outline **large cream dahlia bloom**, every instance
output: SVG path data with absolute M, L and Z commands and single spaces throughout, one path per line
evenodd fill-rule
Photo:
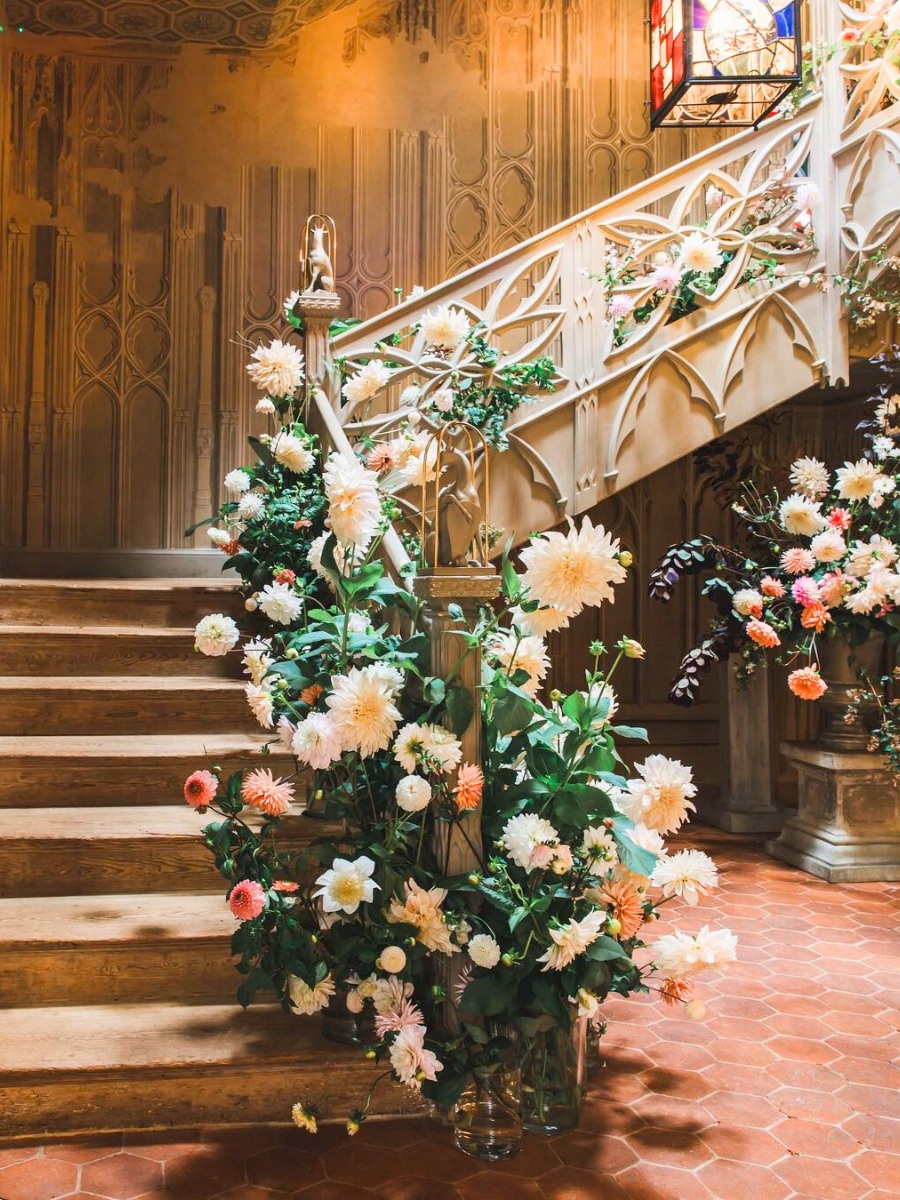
M 554 944 L 535 960 L 546 963 L 542 971 L 556 970 L 560 971 L 570 964 L 578 955 L 582 953 L 599 937 L 606 923 L 606 913 L 598 908 L 579 921 L 572 920 L 561 928 L 547 930 Z
M 676 265 L 683 271 L 709 273 L 719 268 L 723 262 L 723 255 L 717 240 L 707 237 L 702 231 L 697 230 L 686 237 L 682 243 L 676 259 Z
M 404 884 L 405 899 L 392 898 L 387 915 L 388 922 L 413 925 L 417 930 L 417 940 L 431 950 L 448 955 L 459 953 L 459 948 L 450 939 L 451 932 L 444 919 L 441 906 L 447 895 L 446 890 L 434 887 L 426 890 L 411 879 Z
M 342 742 L 334 722 L 329 714 L 315 712 L 310 714 L 298 723 L 292 734 L 291 743 L 291 750 L 298 759 L 314 769 L 320 770 L 329 768 L 341 755 L 343 751 Z
M 354 668 L 345 675 L 331 677 L 332 692 L 326 700 L 337 736 L 345 749 L 356 750 L 364 758 L 388 747 L 402 716 L 393 701 L 388 685 L 369 667 Z
M 355 405 L 361 404 L 372 398 L 380 390 L 389 383 L 393 372 L 381 361 L 373 359 L 368 362 L 347 380 L 343 386 L 342 391 L 344 397 L 348 404 Z
M 619 541 L 611 537 L 601 524 L 594 528 L 589 517 L 584 517 L 580 530 L 569 520 L 569 531 L 565 534 L 553 531 L 536 537 L 521 553 L 521 560 L 525 567 L 522 582 L 531 597 L 544 605 L 557 608 L 571 615 L 576 615 L 586 606 L 598 606 L 605 600 L 614 601 L 612 585 L 624 582 L 627 573 L 618 560 Z
M 451 306 L 438 306 L 422 315 L 420 326 L 427 346 L 445 352 L 453 351 L 464 341 L 471 327 L 471 323 L 467 315 L 461 309 Z
M 509 633 L 495 641 L 489 652 L 508 676 L 520 669 L 528 673 L 528 679 L 521 684 L 522 690 L 534 698 L 551 664 L 544 643 L 540 637 L 526 636 L 519 638 L 513 633 Z
M 219 613 L 206 616 L 195 627 L 195 649 L 206 656 L 224 656 L 239 642 L 240 635 L 237 625 L 231 617 Z
M 843 466 L 835 471 L 838 494 L 841 498 L 852 500 L 859 500 L 867 498 L 873 491 L 879 472 L 877 467 L 866 459 L 861 459 L 855 463 L 845 462 Z
M 676 831 L 687 817 L 687 810 L 696 811 L 691 799 L 698 791 L 693 783 L 691 769 L 680 762 L 658 754 L 649 756 L 643 763 L 636 766 L 639 778 L 628 780 L 627 788 L 617 796 L 617 803 L 622 812 L 634 822 L 640 822 L 664 834 Z
M 696 905 L 701 897 L 706 895 L 718 886 L 718 870 L 712 859 L 702 851 L 690 849 L 660 858 L 650 878 L 654 886 L 660 887 L 666 897 L 677 895 L 692 905 Z
M 825 529 L 827 525 L 827 519 L 821 514 L 821 504 L 806 496 L 795 493 L 787 497 L 779 506 L 779 520 L 783 529 L 791 535 L 812 537 Z
M 297 474 L 302 474 L 308 471 L 313 465 L 315 461 L 315 455 L 300 437 L 290 433 L 282 432 L 278 436 L 272 448 L 276 462 Z
M 299 348 L 275 339 L 268 347 L 260 344 L 252 355 L 253 361 L 247 365 L 247 370 L 252 380 L 260 390 L 274 396 L 283 396 L 292 394 L 304 381 L 304 356 Z
M 652 947 L 654 965 L 661 974 L 671 978 L 685 978 L 736 960 L 737 937 L 727 929 L 712 931 L 705 925 L 696 935 L 678 932 L 660 937 Z
M 377 532 L 381 518 L 381 503 L 377 486 L 377 476 L 365 468 L 354 454 L 334 452 L 329 458 L 323 472 L 324 487 L 329 506 L 328 522 L 338 541 L 345 546 L 365 546 Z

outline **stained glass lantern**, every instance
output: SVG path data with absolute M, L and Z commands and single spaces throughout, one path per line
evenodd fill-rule
M 753 126 L 769 113 L 800 80 L 801 56 L 800 25 L 800 0 L 650 0 L 651 47 L 651 126 Z

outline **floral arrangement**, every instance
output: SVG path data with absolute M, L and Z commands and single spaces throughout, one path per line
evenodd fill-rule
M 777 490 L 762 494 L 749 481 L 742 499 L 731 506 L 744 523 L 751 547 L 747 553 L 703 537 L 671 546 L 650 578 L 650 596 L 666 602 L 684 574 L 706 575 L 701 591 L 715 603 L 719 615 L 711 629 L 684 658 L 669 699 L 678 704 L 691 704 L 705 674 L 717 662 L 737 654 L 739 676 L 746 679 L 773 654 L 776 662 L 792 664 L 787 686 L 801 700 L 816 701 L 829 689 L 818 662 L 822 638 L 838 638 L 853 649 L 875 634 L 897 641 L 900 618 L 895 610 L 900 602 L 900 490 L 897 486 L 900 469 L 900 348 L 894 347 L 875 359 L 886 378 L 873 399 L 874 415 L 861 426 L 866 446 L 859 459 L 832 470 L 815 458 L 799 457 L 790 468 L 791 492 L 783 498 Z M 897 744 L 893 703 L 883 693 L 890 680 L 860 676 L 861 694 L 869 694 L 882 709 L 880 731 L 873 736 L 872 747 L 889 751 L 896 766 Z
M 204 655 L 242 654 L 248 703 L 274 748 L 293 757 L 297 771 L 281 779 L 264 766 L 224 777 L 218 769 L 198 768 L 184 784 L 186 803 L 215 817 L 202 832 L 227 887 L 227 903 L 238 924 L 231 943 L 243 981 L 237 999 L 246 1006 L 260 990 L 277 993 L 284 1008 L 299 1015 L 344 1011 L 353 1019 L 367 1056 L 386 1063 L 385 1074 L 449 1110 L 474 1072 L 493 1074 L 511 1061 L 532 1063 L 529 1099 L 534 1127 L 545 1126 L 549 1092 L 536 1049 L 552 1030 L 570 1031 L 583 1019 L 599 1020 L 603 997 L 658 989 L 666 1001 L 700 1015 L 703 1006 L 691 999 L 694 977 L 735 958 L 736 938 L 725 929 L 669 934 L 646 946 L 643 934 L 673 897 L 695 904 L 718 886 L 716 865 L 700 850 L 668 849 L 663 839 L 686 822 L 696 790 L 689 766 L 652 754 L 629 777 L 617 747 L 621 739 L 647 739 L 644 730 L 617 724 L 613 677 L 622 658 L 643 658 L 643 647 L 626 637 L 609 653 L 595 643 L 583 690 L 539 696 L 550 665 L 544 638 L 588 606 L 612 601 L 632 559 L 615 538 L 590 522 L 534 537 L 515 564 L 503 556 L 498 602 L 470 618 L 452 609 L 461 656 L 481 653 L 483 677 L 473 689 L 462 686 L 458 668 L 435 675 L 416 595 L 385 573 L 378 547 L 398 512 L 391 485 L 400 456 L 382 454 L 388 441 L 330 454 L 303 426 L 304 367 L 299 350 L 279 340 L 254 352 L 248 373 L 265 395 L 256 407 L 273 418 L 274 432 L 250 440 L 257 462 L 230 472 L 224 483 L 230 495 L 209 534 L 242 576 L 246 613 L 243 632 L 232 618 L 215 613 L 198 622 L 194 644 Z M 301 779 L 323 824 L 312 844 L 290 844 Z M 464 323 L 445 314 L 425 335 L 443 354 Z M 465 840 L 476 869 L 453 875 L 448 848 L 453 838 Z M 318 1118 L 314 1098 L 304 1097 L 293 1107 L 294 1122 L 313 1132 Z M 483 718 L 480 761 L 464 759 L 465 730 Z M 346 402 L 357 403 L 359 378 L 377 375 L 373 359 L 344 382 Z M 351 1135 L 367 1114 L 372 1092 L 346 1120 Z M 415 453 L 436 474 L 441 467 L 424 440 Z M 480 428 L 497 427 L 492 409 Z

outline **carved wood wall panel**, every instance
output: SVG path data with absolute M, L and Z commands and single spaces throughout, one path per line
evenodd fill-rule
M 159 6 L 31 3 L 27 13 L 48 35 L 0 39 L 0 426 L 5 467 L 1 483 L 0 544 L 36 548 L 184 547 L 183 530 L 217 502 L 218 480 L 241 457 L 244 436 L 256 421 L 244 368 L 248 345 L 281 332 L 280 300 L 293 287 L 298 233 L 310 209 L 326 209 L 338 219 L 339 274 L 347 314 L 371 316 L 394 303 L 394 290 L 433 283 L 655 170 L 665 140 L 647 138 L 644 23 L 628 0 L 429 0 L 307 5 L 298 14 L 319 19 L 298 35 L 291 56 L 226 57 L 253 7 L 216 10 L 239 23 L 238 34 L 190 24 L 197 6 L 166 5 L 165 26 L 145 26 Z M 583 372 L 589 371 L 596 331 L 585 303 Z M 214 54 L 165 32 L 221 44 Z M 129 47 L 141 30 L 158 45 Z M 94 40 L 59 35 L 77 28 Z

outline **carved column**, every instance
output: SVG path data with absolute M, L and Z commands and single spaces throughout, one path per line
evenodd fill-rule
M 422 242 L 420 250 L 420 283 L 426 287 L 434 286 L 442 279 L 447 269 L 448 260 L 447 239 L 447 155 L 448 151 L 447 118 L 444 118 L 443 127 L 440 133 L 423 132 L 422 175 Z
M 172 408 L 172 426 L 169 439 L 167 482 L 168 497 L 168 545 L 182 546 L 185 528 L 190 524 L 196 491 L 196 474 L 202 468 L 195 455 L 192 424 L 198 408 L 199 356 L 203 343 L 197 336 L 198 299 L 202 280 L 202 213 L 199 205 L 181 204 L 173 194 L 172 205 L 174 213 L 171 290 L 172 366 L 171 404 Z
M 49 544 L 55 547 L 72 545 L 74 538 L 75 506 L 72 501 L 75 476 L 73 414 L 75 387 L 74 329 L 78 309 L 77 266 L 75 255 L 75 230 L 60 227 L 56 232 L 53 274 L 49 384 L 49 397 L 52 414 L 50 445 L 50 521 Z
M 26 523 L 26 546 L 40 547 L 45 544 L 45 525 L 46 509 L 45 486 L 46 412 L 46 355 L 48 304 L 50 289 L 46 282 L 37 282 L 32 286 L 33 310 L 33 321 L 31 367 L 32 376 L 28 410 L 27 442 L 28 446 Z
M 212 513 L 214 504 L 213 473 L 215 468 L 214 455 L 215 448 L 213 390 L 215 344 L 214 333 L 214 319 L 216 303 L 216 291 L 210 287 L 202 287 L 199 294 L 200 316 L 198 402 L 196 428 L 196 445 L 197 467 L 193 522 L 201 521 Z M 207 540 L 195 534 L 195 544 L 205 545 Z
M 227 228 L 223 235 L 222 256 L 222 280 L 220 376 L 221 380 L 218 439 L 218 464 L 223 471 L 229 470 L 240 461 L 239 427 L 246 376 L 245 367 L 246 353 L 239 340 L 243 330 L 243 242 L 240 236 Z
M 738 686 L 733 671 L 726 664 L 725 709 L 721 716 L 720 735 L 721 762 L 720 777 L 720 795 L 714 800 L 701 800 L 699 806 L 702 820 L 719 828 L 733 833 L 772 833 L 780 831 L 787 814 L 774 803 L 775 767 L 775 748 L 769 671 L 758 671 L 749 687 L 743 689 Z
M 2 302 L 5 308 L 4 336 L 0 383 L 4 383 L 0 416 L 0 443 L 3 465 L 0 475 L 0 542 L 4 545 L 21 545 L 23 532 L 22 511 L 24 468 L 22 451 L 25 389 L 24 367 L 27 361 L 28 305 L 27 279 L 29 252 L 29 229 L 13 219 L 8 225 L 6 237 L 6 292 Z

